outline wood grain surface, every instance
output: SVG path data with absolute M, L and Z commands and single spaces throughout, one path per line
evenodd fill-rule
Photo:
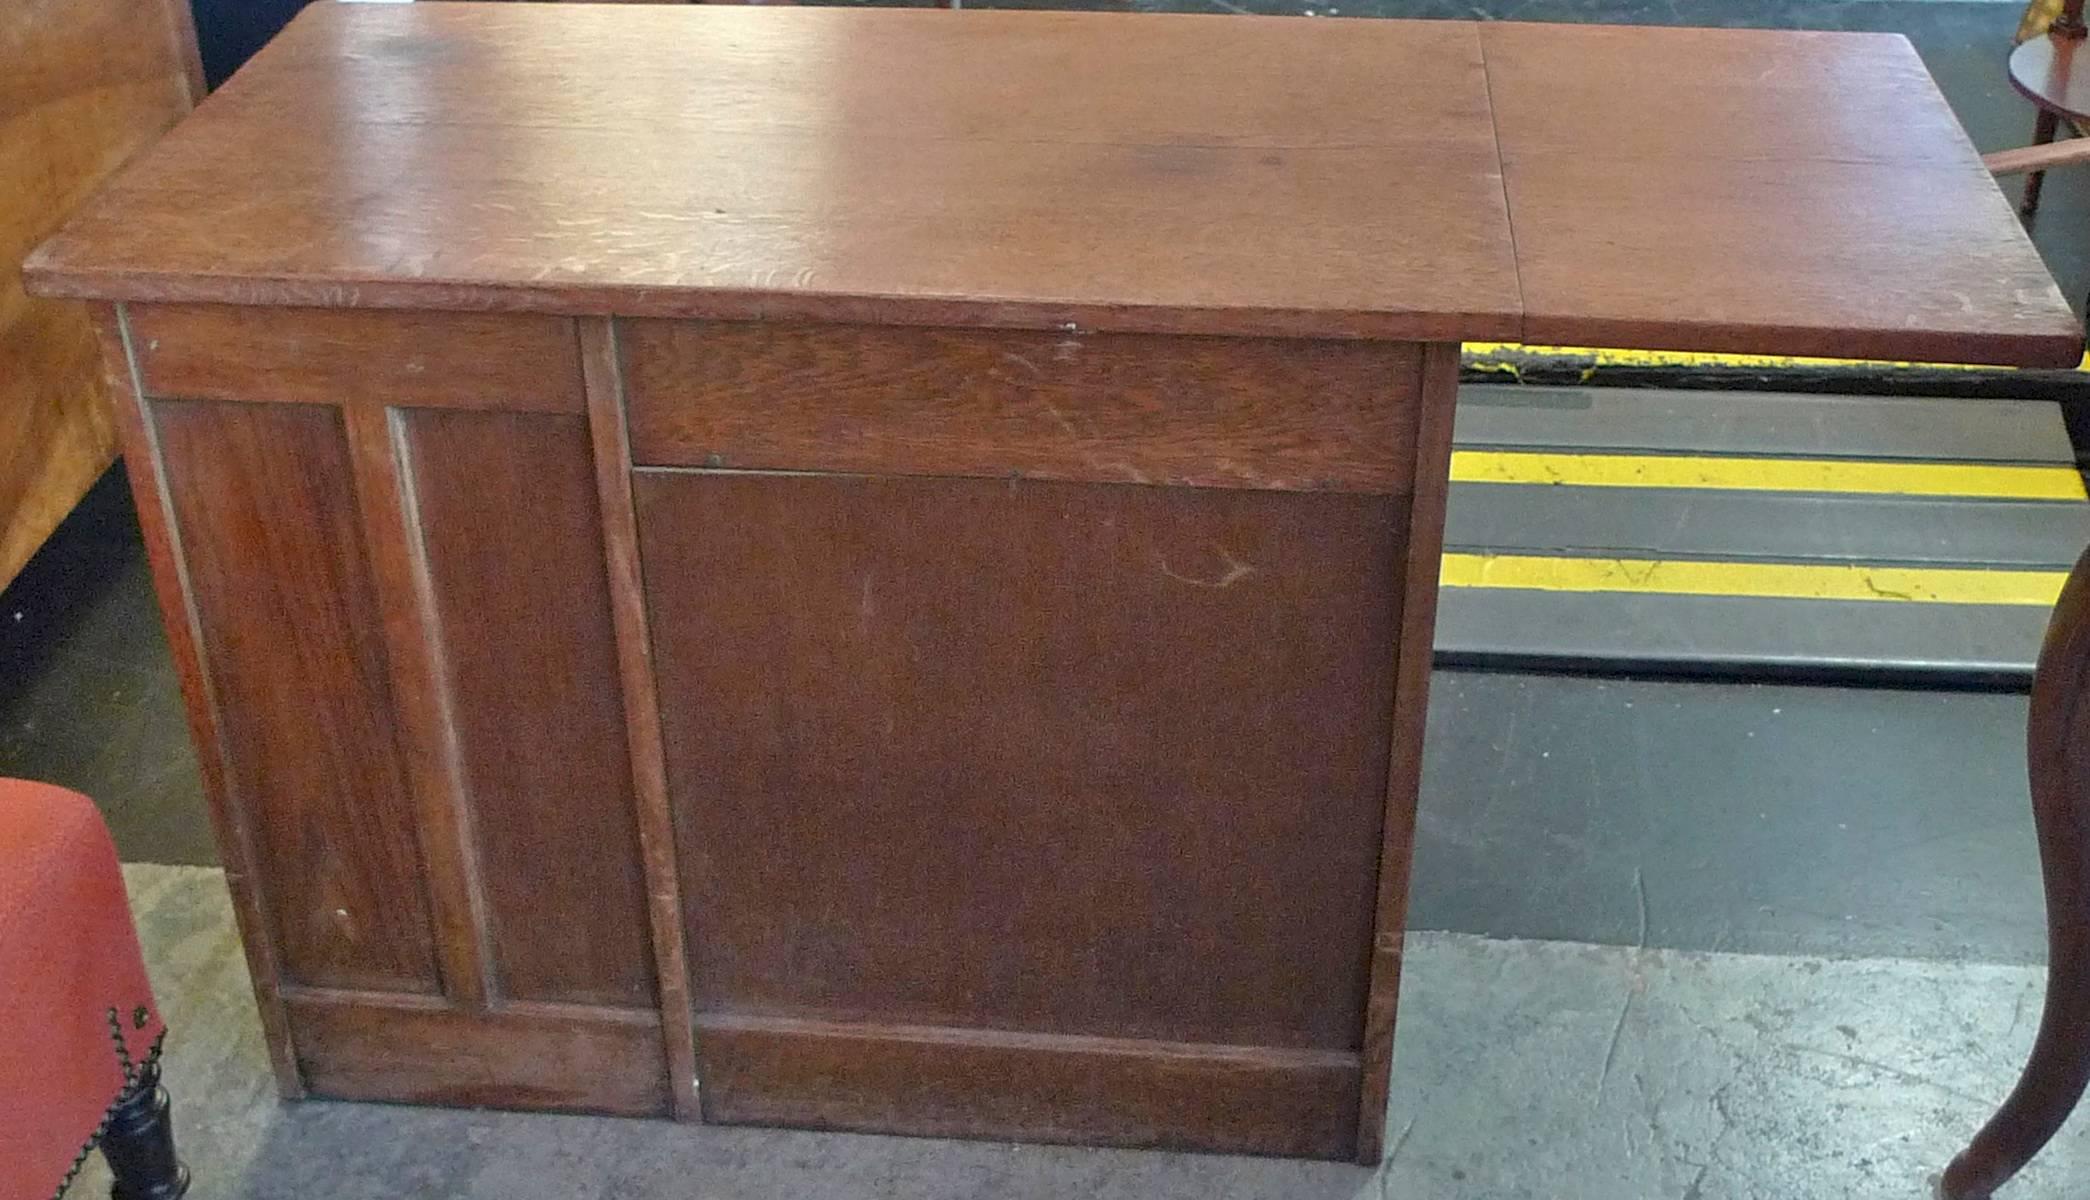
M 578 413 L 583 410 L 577 342 L 571 321 L 543 316 L 373 312 L 218 305 L 135 305 L 128 308 L 139 370 L 147 393 L 156 397 L 385 406 L 407 408 L 459 407 Z
M 275 934 L 287 975 L 297 983 L 433 993 L 440 984 L 413 816 L 396 741 L 382 641 L 362 634 L 382 624 L 360 520 L 345 432 L 338 412 L 316 408 L 157 400 L 150 406 L 219 713 L 227 784 L 253 819 L 267 873 Z
M 704 1016 L 802 1016 L 1176 1042 L 1355 1052 L 1360 1038 L 1385 786 L 1404 499 L 1398 497 L 996 481 L 639 470 L 636 489 L 697 1010 Z M 701 1073 L 732 1069 L 708 1040 L 698 1038 Z
M 203 89 L 186 0 L 41 0 L 37 3 L 0 5 L 0 179 L 0 587 L 8 582 L 114 458 L 117 434 L 92 325 L 83 307 L 25 296 L 15 267 L 119 166 L 188 111 Z
M 1351 1154 L 1358 1067 L 1354 1053 L 1337 1051 L 1289 1050 L 797 1019 L 706 1016 L 698 1024 L 708 1063 L 702 1093 L 707 1120 L 966 1137 L 1016 1137 L 1036 1141 L 1344 1158 Z
M 1374 930 L 1369 949 L 1369 979 L 1361 1042 L 1360 1097 L 1356 1146 L 1358 1161 L 1375 1166 L 1382 1156 L 1406 925 L 1407 907 L 1422 770 L 1449 471 L 1460 362 L 1459 347 L 1441 343 L 1422 347 L 1418 433 L 1411 448 L 1417 485 L 1412 497 L 1400 597 L 1393 603 L 1398 629 L 1393 665 L 1395 681 L 1384 816 L 1381 831 Z
M 632 454 L 640 464 L 985 476 L 1292 490 L 1405 491 L 1412 468 L 1418 347 L 1403 343 L 1211 338 L 632 320 L 619 329 L 630 399 Z
M 700 1120 L 690 985 L 674 828 L 665 772 L 660 714 L 645 601 L 632 486 L 632 469 L 615 323 L 607 317 L 579 322 L 610 604 L 626 716 L 625 743 L 630 756 L 640 856 L 645 879 L 660 1025 L 675 1117 L 686 1122 Z
M 458 1013 L 415 998 L 293 989 L 286 998 L 296 1036 L 300 1067 L 314 1092 L 340 1098 L 535 1110 L 597 1112 L 636 1116 L 659 1115 L 667 1109 L 659 1030 L 651 1012 L 566 1005 L 516 1005 L 491 1015 Z
M 402 413 L 397 421 L 427 568 L 458 759 L 490 927 L 499 997 L 653 1008 L 653 977 L 628 754 L 589 437 L 582 416 L 427 409 Z
M 2082 349 L 2081 330 L 2022 228 L 1910 46 L 1899 35 L 1489 24 L 1481 30 L 1522 281 L 1526 342 L 2054 366 L 2074 366 Z
M 171 659 L 182 697 L 198 771 L 252 987 L 274 1082 L 279 1094 L 290 1100 L 305 1094 L 281 994 L 286 974 L 271 912 L 271 891 L 263 876 L 259 814 L 230 787 L 226 761 L 227 743 L 218 698 L 204 659 L 202 619 L 195 603 L 156 432 L 139 395 L 122 306 L 110 302 L 89 305 L 120 433 L 125 463 Z
M 382 617 L 381 631 L 362 632 L 364 641 L 379 643 L 389 671 L 391 710 L 377 715 L 395 730 L 411 802 L 444 997 L 458 1007 L 481 1012 L 497 999 L 490 924 L 456 733 L 455 707 L 445 668 L 446 651 L 435 614 L 436 604 L 414 500 L 414 486 L 402 457 L 393 413 L 379 405 L 345 405 L 338 409 L 349 446 L 353 488 Z M 299 515 L 285 512 L 275 519 L 295 521 Z M 284 869 L 271 862 L 264 871 Z
M 155 299 L 757 317 L 1403 338 L 1515 336 L 1517 297 L 1475 32 L 1468 23 L 1327 22 L 1203 16 L 648 5 L 447 4 L 310 6 L 158 152 L 92 204 L 41 257 L 33 273 L 48 289 Z
M 1491 339 L 2060 366 L 2074 362 L 2081 337 L 2058 292 L 1907 42 L 1892 35 L 1122 14 L 633 5 L 451 5 L 314 5 L 166 144 L 109 189 L 28 264 L 31 281 L 52 294 L 116 298 L 948 325 L 1428 340 Z

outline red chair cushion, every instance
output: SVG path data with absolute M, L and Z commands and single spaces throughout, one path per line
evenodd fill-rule
M 148 983 L 113 843 L 92 802 L 77 793 L 45 784 L 0 779 L 0 1197 L 40 1197 L 57 1195 L 99 1135 L 105 1114 L 158 1047 L 163 1029 Z

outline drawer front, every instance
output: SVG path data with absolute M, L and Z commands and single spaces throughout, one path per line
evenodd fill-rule
M 618 323 L 633 457 L 639 465 L 1049 479 L 1255 489 L 1406 493 L 1412 478 L 1420 351 L 1415 344 L 642 320 Z
M 128 317 L 140 378 L 147 396 L 170 398 L 337 405 L 363 403 L 416 408 L 468 408 L 577 413 L 585 411 L 577 338 L 572 320 L 536 315 L 435 313 L 178 305 L 130 307 Z

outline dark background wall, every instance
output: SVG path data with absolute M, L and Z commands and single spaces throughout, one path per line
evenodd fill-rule
M 214 89 L 283 27 L 308 0 L 192 0 L 199 45 L 209 85 Z

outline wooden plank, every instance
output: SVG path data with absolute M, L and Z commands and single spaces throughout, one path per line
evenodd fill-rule
M 225 305 L 132 307 L 131 320 L 145 391 L 153 397 L 425 408 L 446 407 L 577 413 L 583 410 L 577 349 L 571 322 L 544 316 L 266 309 Z
M 489 925 L 469 811 L 465 799 L 451 687 L 445 673 L 445 649 L 436 627 L 435 608 L 412 483 L 406 474 L 391 412 L 381 407 L 358 406 L 341 413 L 354 472 L 354 491 L 382 615 L 383 656 L 390 671 L 390 696 L 413 812 L 444 994 L 465 1009 L 484 1010 L 493 998 L 494 972 Z
M 1354 1053 L 1222 1046 L 980 1030 L 843 1023 L 792 1018 L 707 1014 L 700 1021 L 706 1064 L 703 1098 L 707 1120 L 905 1133 L 1341 1158 L 1351 1154 L 1358 1068 Z
M 202 654 L 201 618 L 195 605 L 156 434 L 140 400 L 121 307 L 112 303 L 90 305 L 124 448 L 125 462 L 170 652 L 182 696 L 202 786 L 250 978 L 274 1082 L 284 1098 L 297 1098 L 304 1093 L 280 990 L 283 969 L 264 875 L 254 812 L 231 787 L 226 772 L 218 699 Z
M 1392 608 L 1400 631 L 1394 650 L 1395 684 L 1384 812 L 1379 841 L 1374 928 L 1369 945 L 1369 983 L 1361 1035 L 1361 1082 L 1356 1141 L 1358 1160 L 1371 1166 L 1381 1159 L 1396 1018 L 1416 813 L 1419 799 L 1438 590 L 1437 567 L 1442 548 L 1460 352 L 1456 343 L 1425 346 L 1419 379 L 1420 417 L 1414 469 L 1418 484 L 1411 506 L 1400 590 Z
M 431 409 L 400 412 L 396 419 L 428 576 L 431 626 L 450 712 L 501 996 L 507 999 L 655 1007 L 641 860 L 591 449 L 584 416 Z
M 1177 15 L 638 5 L 434 5 L 308 7 L 176 138 L 81 214 L 32 269 L 45 288 L 147 299 L 744 318 L 1395 338 L 1516 336 L 1517 294 L 1475 31 L 1467 22 L 1329 22 Z M 1079 63 L 1083 104 L 1042 103 L 1066 92 L 1068 63 Z
M 621 325 L 634 457 L 640 464 L 856 471 L 1302 490 L 1404 491 L 1410 480 L 1417 347 L 1406 343 L 1323 342 L 632 320 Z
M 1882 35 L 1488 24 L 1481 31 L 1515 236 L 1527 342 L 2060 367 L 2074 365 L 2082 350 L 2081 330 L 2023 230 L 1905 39 Z
M 1900 34 L 1488 22 L 1480 31 L 1502 155 L 1509 162 L 1535 154 L 1582 153 L 1607 159 L 1680 164 L 1690 159 L 1887 163 L 1968 170 L 1978 154 L 1909 41 Z M 1659 193 L 1661 180 L 1642 181 Z
M 1756 31 L 1233 19 L 1165 14 L 973 13 L 653 6 L 313 6 L 199 119 L 108 192 L 26 267 L 54 295 L 636 315 L 1430 340 L 1505 338 L 1692 349 L 2063 365 L 2080 347 L 2065 304 L 1913 54 L 1896 37 Z M 1085 106 L 1030 103 L 1061 91 L 1065 62 L 1081 62 Z M 259 159 L 272 164 L 227 213 L 220 183 Z M 391 180 L 381 211 L 371 209 L 358 178 Z M 847 70 L 803 70 L 845 45 Z M 400 86 L 344 86 L 348 69 Z M 1869 137 L 1891 111 L 1896 138 Z
M 394 739 L 386 658 L 379 640 L 361 635 L 383 621 L 356 507 L 353 472 L 340 416 L 322 408 L 155 400 L 149 407 L 217 711 L 226 784 L 251 816 L 285 975 L 300 983 L 433 993 L 439 979 L 413 812 Z
M 1999 151 L 1982 157 L 1983 165 L 1994 175 L 1998 177 L 2090 163 L 2090 138 L 2074 137 L 2066 140 Z
M 1139 1039 L 1355 1051 L 1362 1019 L 1392 709 L 1394 613 L 1407 505 L 1402 497 L 1050 483 L 639 470 L 635 486 L 682 884 L 698 1011 L 840 1013 L 902 1024 L 948 1024 Z M 705 1079 L 724 1063 L 699 1039 Z
M 518 1005 L 490 1014 L 462 1014 L 416 998 L 292 989 L 286 998 L 296 1036 L 299 1064 L 314 1095 L 345 1099 L 649 1116 L 665 1113 L 667 1102 L 659 1033 L 650 1013 L 567 1005 Z
M 25 296 L 15 266 L 124 161 L 159 135 L 193 104 L 186 63 L 196 53 L 185 0 L 46 0 L 38 4 L 0 6 L 0 42 L 7 63 L 0 80 L 0 216 L 0 430 L 0 586 L 5 586 L 114 458 L 118 434 L 94 333 L 86 308 Z
M 612 616 L 626 718 L 626 736 L 635 795 L 640 849 L 647 887 L 661 1031 L 675 1116 L 687 1122 L 700 1119 L 690 986 L 674 828 L 663 759 L 660 716 L 637 537 L 623 387 L 615 323 L 603 319 L 580 322 L 580 333 Z

